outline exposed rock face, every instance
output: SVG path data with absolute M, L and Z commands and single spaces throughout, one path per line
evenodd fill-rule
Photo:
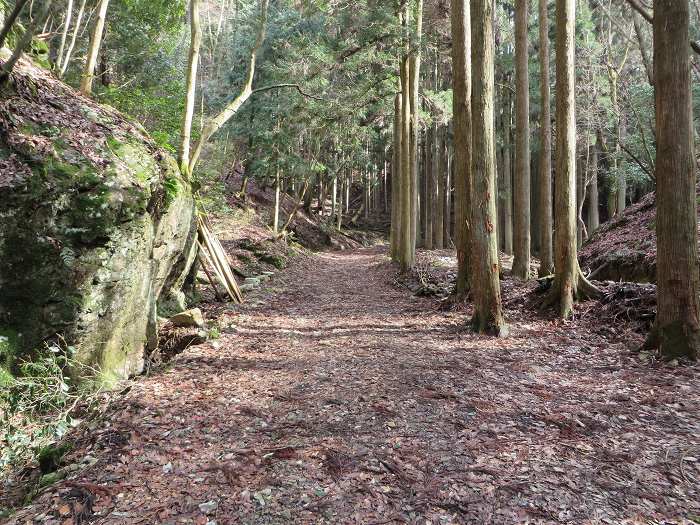
M 75 348 L 78 359 L 99 369 L 101 377 L 108 382 L 143 371 L 145 349 L 157 340 L 157 315 L 167 316 L 185 309 L 184 287 L 194 260 L 196 240 L 195 206 L 189 184 L 180 175 L 176 162 L 156 145 L 139 126 L 111 108 L 97 104 L 53 78 L 51 74 L 24 61 L 17 66 L 10 83 L 0 89 L 0 334 L 14 343 L 0 359 L 0 364 L 40 352 L 45 341 L 60 337 Z

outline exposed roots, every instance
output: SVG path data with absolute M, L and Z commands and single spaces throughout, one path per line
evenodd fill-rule
M 580 269 L 578 269 L 574 279 L 564 279 L 555 275 L 551 282 L 551 286 L 548 292 L 543 299 L 540 308 L 543 310 L 552 307 L 558 307 L 560 317 L 565 319 L 569 317 L 573 314 L 573 306 L 575 301 L 583 301 L 589 299 L 599 299 L 603 297 L 603 293 L 584 276 Z
M 493 336 L 496 337 L 506 337 L 509 335 L 509 331 L 508 327 L 502 318 L 496 319 L 493 315 L 485 316 L 481 316 L 476 309 L 471 321 L 472 328 L 475 333 Z

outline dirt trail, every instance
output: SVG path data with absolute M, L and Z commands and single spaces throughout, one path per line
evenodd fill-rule
M 700 486 L 697 369 L 647 365 L 630 357 L 622 342 L 611 343 L 582 324 L 561 325 L 510 311 L 512 337 L 502 340 L 475 337 L 464 328 L 465 312 L 441 312 L 429 299 L 418 299 L 394 283 L 394 271 L 379 249 L 301 257 L 247 305 L 221 315 L 222 338 L 187 350 L 160 372 L 137 382 L 114 408 L 108 426 L 101 426 L 74 456 L 89 455 L 97 462 L 70 481 L 54 486 L 12 520 L 21 523 L 43 514 L 47 523 L 80 523 L 79 511 L 84 511 L 85 523 L 285 524 L 289 523 L 370 524 L 411 523 L 637 523 L 646 518 L 678 523 L 700 514 Z

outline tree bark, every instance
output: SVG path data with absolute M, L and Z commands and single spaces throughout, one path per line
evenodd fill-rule
M 593 234 L 598 228 L 600 223 L 599 212 L 598 167 L 598 146 L 597 142 L 591 145 L 590 174 L 589 176 L 590 182 L 588 193 L 588 223 L 589 235 Z
M 555 217 L 556 221 L 555 242 L 555 275 L 549 295 L 545 300 L 544 306 L 558 304 L 560 317 L 567 318 L 572 314 L 574 299 L 599 294 L 598 290 L 586 280 L 580 270 L 577 257 L 576 222 L 576 131 L 575 108 L 575 70 L 574 63 L 575 41 L 575 10 L 576 0 L 556 0 L 556 114 L 557 130 L 555 192 Z
M 472 94 L 471 61 L 471 14 L 469 10 L 469 0 L 452 0 L 451 24 L 452 28 L 452 100 L 454 127 L 455 201 L 455 243 L 457 250 L 457 284 L 454 291 L 462 298 L 469 292 L 469 268 L 471 264 L 469 256 L 469 218 L 471 207 L 471 162 L 472 122 L 471 99 Z
M 506 254 L 513 255 L 513 223 L 512 162 L 511 134 L 512 124 L 512 104 L 510 91 L 506 87 L 506 108 L 503 121 L 504 146 L 503 151 L 503 175 L 504 179 L 503 184 L 504 191 L 503 198 L 504 232 L 504 250 Z
M 528 39 L 528 28 L 529 0 L 516 0 L 515 31 L 516 79 L 516 148 L 515 152 L 516 164 L 515 176 L 513 178 L 514 202 L 514 259 L 512 272 L 515 277 L 526 280 L 530 275 L 531 243 L 530 220 L 530 150 L 529 107 Z
M 281 188 L 280 170 L 279 165 L 276 170 L 275 183 L 275 202 L 274 207 L 273 226 L 273 230 L 275 237 L 279 232 L 279 219 Z
M 444 219 L 445 171 L 443 150 L 444 146 L 444 126 L 438 126 L 436 134 L 435 147 L 435 168 L 436 188 L 435 199 L 433 203 L 433 208 L 435 214 L 433 224 L 433 242 L 436 249 L 444 249 Z
M 401 219 L 401 162 L 402 138 L 401 134 L 402 126 L 401 122 L 402 114 L 402 97 L 401 93 L 397 93 L 395 97 L 394 108 L 393 145 L 392 159 L 391 200 L 391 230 L 390 239 L 392 260 L 398 262 L 401 231 L 401 227 L 400 223 Z M 345 182 L 349 186 L 349 180 Z
M 80 90 L 84 95 L 89 96 L 92 94 L 92 90 L 94 79 L 94 74 L 101 47 L 102 38 L 104 30 L 107 12 L 110 0 L 100 0 L 97 18 L 90 41 L 86 62 L 81 79 Z
M 86 6 L 87 0 L 82 0 L 78 12 L 74 28 L 71 36 L 71 40 L 69 45 L 62 60 L 60 69 L 59 70 L 59 78 L 63 77 L 68 68 L 80 29 Z
M 410 95 L 409 93 L 411 118 L 410 125 L 410 158 L 411 180 L 411 243 L 412 251 L 415 252 L 417 242 L 420 241 L 420 231 L 418 220 L 420 204 L 418 186 L 419 179 L 418 162 L 418 150 L 419 128 L 418 118 L 421 54 L 421 48 L 423 17 L 423 0 L 416 0 L 413 12 L 414 26 L 412 34 L 410 50 L 411 50 L 409 71 Z
M 665 358 L 683 357 L 697 359 L 700 347 L 700 324 L 697 211 L 696 174 L 689 53 L 688 49 L 689 29 L 689 5 L 687 1 L 669 0 L 654 0 L 654 16 L 653 20 L 657 155 L 656 159 L 657 249 L 657 314 L 656 323 L 647 345 L 657 347 Z
M 399 254 L 399 264 L 402 272 L 406 272 L 413 268 L 415 251 L 413 248 L 414 234 L 412 230 L 414 223 L 414 211 L 412 190 L 413 189 L 411 162 L 411 137 L 412 133 L 411 125 L 410 90 L 410 60 L 407 52 L 401 60 L 402 106 L 402 117 L 401 122 L 402 126 L 401 171 L 402 175 L 401 194 L 401 238 Z
M 190 5 L 190 19 L 191 39 L 186 78 L 186 88 L 185 109 L 182 126 L 181 137 L 178 160 L 181 172 L 185 175 L 189 177 L 189 166 L 191 135 L 193 118 L 196 99 L 196 93 L 197 75 L 202 37 L 200 15 L 201 0 L 191 0 Z
M 63 24 L 63 29 L 61 33 L 61 36 L 59 48 L 57 55 L 57 60 L 55 66 L 57 71 L 60 71 L 63 58 L 64 54 L 65 47 L 70 26 L 72 20 L 73 10 L 73 0 L 67 0 Z
M 452 171 L 451 160 L 449 150 L 449 133 L 446 133 L 444 148 L 443 152 L 444 156 L 445 176 L 444 210 L 443 215 L 444 219 L 443 224 L 444 229 L 443 236 L 445 249 L 451 246 L 452 209 L 451 211 L 452 197 Z
M 435 186 L 433 163 L 433 142 L 435 139 L 434 126 L 431 125 L 426 132 L 425 155 L 424 164 L 426 183 L 426 196 L 424 204 L 426 218 L 425 227 L 425 248 L 431 251 L 434 247 L 433 232 L 433 223 L 434 219 L 433 206 L 433 190 Z
M 552 236 L 553 238 L 552 197 L 552 140 L 551 136 L 550 85 L 549 24 L 547 6 L 549 0 L 539 0 L 539 13 L 540 25 L 539 29 L 540 45 L 539 51 L 541 76 L 540 81 L 541 110 L 540 133 L 540 140 L 541 144 L 539 166 L 540 179 L 538 183 L 539 193 L 540 254 L 539 276 L 543 277 L 553 274 L 554 270 Z
M 495 182 L 496 176 L 494 130 L 494 56 L 493 1 L 489 0 L 471 0 L 472 56 L 480 58 L 472 62 L 472 168 L 471 219 L 470 226 L 472 253 L 471 287 L 474 300 L 474 314 L 472 325 L 476 332 L 505 335 L 507 331 L 502 312 L 500 289 L 496 221 Z

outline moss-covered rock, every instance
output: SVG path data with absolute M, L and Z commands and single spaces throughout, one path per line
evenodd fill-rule
M 190 185 L 180 174 L 175 161 L 155 145 L 142 128 L 113 109 L 88 100 L 28 61 L 20 61 L 9 83 L 0 89 L 0 304 L 0 330 L 14 334 L 12 356 L 0 349 L 6 367 L 41 350 L 44 342 L 60 336 L 77 349 L 78 359 L 97 368 L 107 382 L 141 372 L 146 347 L 157 340 L 157 312 L 173 313 L 185 309 L 183 288 L 193 263 L 196 241 L 195 207 Z

